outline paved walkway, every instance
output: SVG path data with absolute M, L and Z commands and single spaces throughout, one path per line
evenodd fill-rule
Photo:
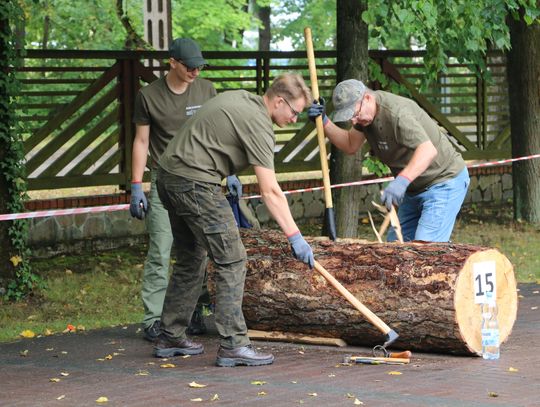
M 195 357 L 161 360 L 151 357 L 151 345 L 143 339 L 138 326 L 121 327 L 25 340 L 0 345 L 0 406 L 172 406 L 222 405 L 235 406 L 290 406 L 302 404 L 312 406 L 351 406 L 356 405 L 373 406 L 540 406 L 540 286 L 532 284 L 520 285 L 521 295 L 518 318 L 508 342 L 502 346 L 500 361 L 485 361 L 481 358 L 428 354 L 414 354 L 411 365 L 391 366 L 354 365 L 344 366 L 340 364 L 346 354 L 369 354 L 371 350 L 363 348 L 340 348 L 265 342 L 254 342 L 261 350 L 274 352 L 276 359 L 274 365 L 258 367 L 218 368 L 214 364 L 218 341 L 214 334 L 201 338 L 206 350 L 204 354 Z M 100 405 L 95 401 L 105 396 L 109 401 Z M 190 388 L 192 381 L 207 387 Z M 162 366 L 167 363 L 175 366 L 167 368 Z

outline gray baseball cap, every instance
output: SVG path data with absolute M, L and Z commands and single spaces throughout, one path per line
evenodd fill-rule
M 190 68 L 194 68 L 202 66 L 207 64 L 206 60 L 202 56 L 201 50 L 198 45 L 194 40 L 187 38 L 176 38 L 172 43 L 169 49 L 169 53 L 170 57 L 176 60 L 180 60 L 186 65 Z
M 334 90 L 332 99 L 335 111 L 334 112 L 333 120 L 336 122 L 344 122 L 349 120 L 353 117 L 355 109 L 355 105 L 358 100 L 362 99 L 366 91 L 366 87 L 363 82 L 355 79 L 349 79 L 339 83 Z

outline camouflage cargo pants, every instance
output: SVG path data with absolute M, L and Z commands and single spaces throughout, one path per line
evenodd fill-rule
M 246 255 L 232 211 L 227 200 L 223 194 L 220 185 L 189 180 L 169 173 L 161 169 L 158 173 L 157 186 L 160 198 L 169 214 L 176 253 L 176 260 L 166 293 L 161 320 L 163 329 L 168 336 L 182 339 L 196 305 L 204 275 L 200 264 L 205 261 L 207 254 L 215 264 L 216 305 L 215 314 L 216 327 L 221 337 L 221 345 L 227 348 L 244 346 L 250 343 L 242 310 L 242 302 L 246 269 Z

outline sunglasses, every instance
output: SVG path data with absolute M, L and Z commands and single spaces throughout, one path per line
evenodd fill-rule
M 178 62 L 186 68 L 187 72 L 193 72 L 196 70 L 202 71 L 205 67 L 207 65 L 202 65 L 195 67 L 192 68 L 187 66 L 184 62 L 180 60 L 175 60 Z

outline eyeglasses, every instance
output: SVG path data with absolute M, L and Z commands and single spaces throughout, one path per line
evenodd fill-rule
M 364 97 L 362 97 L 361 101 L 360 99 L 360 104 L 359 108 L 355 111 L 351 119 L 358 117 L 361 111 L 363 103 Z
M 299 116 L 301 112 L 299 112 L 293 108 L 287 99 L 281 96 L 280 95 L 281 99 L 283 99 L 284 100 L 291 110 L 292 114 L 293 112 L 293 117 L 297 117 Z
M 185 63 L 180 60 L 175 60 L 178 62 L 186 68 L 187 72 L 193 72 L 196 70 L 202 71 L 205 67 L 207 65 L 202 65 L 195 67 L 192 68 L 187 66 Z

